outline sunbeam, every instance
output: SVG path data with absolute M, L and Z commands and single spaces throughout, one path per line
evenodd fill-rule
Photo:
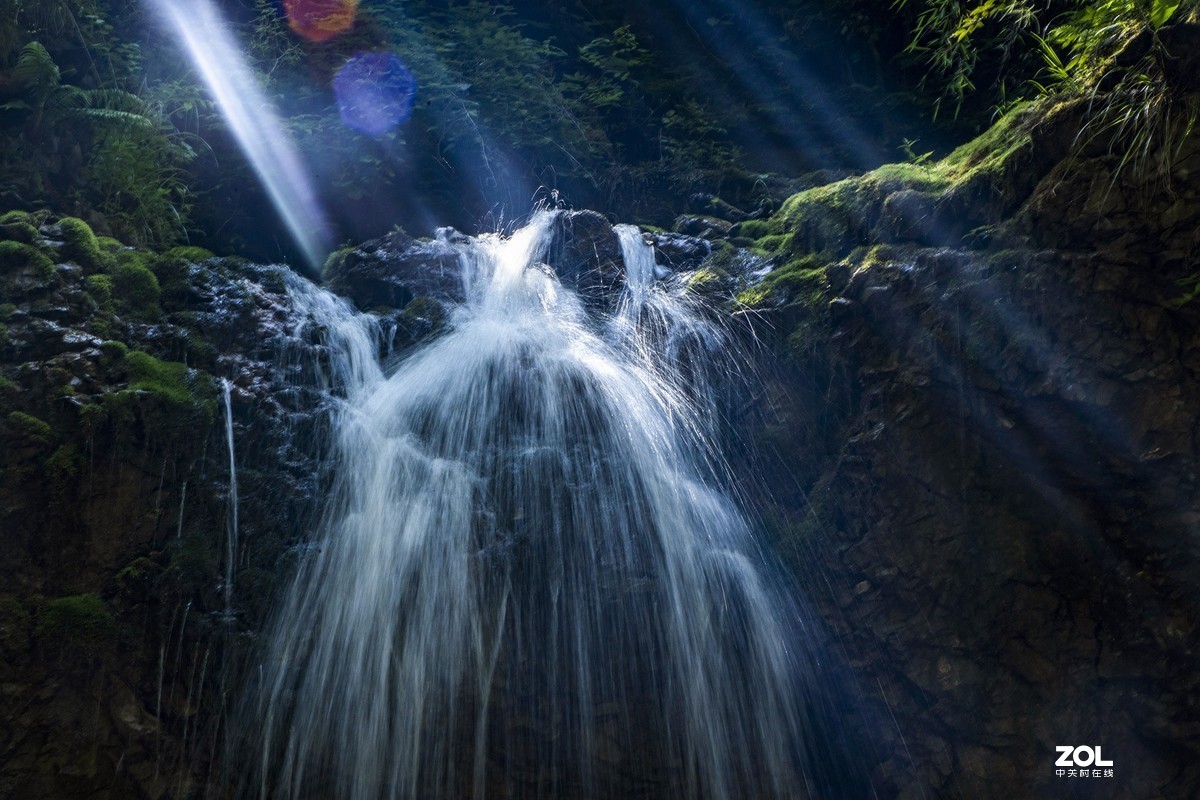
M 166 22 L 208 88 L 246 156 L 268 192 L 271 200 L 310 267 L 318 268 L 329 251 L 332 234 L 306 166 L 253 77 L 219 12 L 209 0 L 148 0 Z

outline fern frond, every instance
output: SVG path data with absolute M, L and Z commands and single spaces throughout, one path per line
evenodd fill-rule
M 13 71 L 15 75 L 37 101 L 39 105 L 59 87 L 61 80 L 61 71 L 47 50 L 40 42 L 35 41 L 24 45 Z

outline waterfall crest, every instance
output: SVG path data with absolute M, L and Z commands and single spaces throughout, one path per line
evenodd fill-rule
M 378 325 L 325 291 L 295 280 L 290 289 L 301 319 L 324 330 L 330 352 L 329 381 L 345 394 L 334 413 L 335 480 L 316 547 L 304 559 L 272 632 L 256 711 L 262 721 L 256 793 L 265 797 L 420 798 L 599 798 L 603 797 L 790 798 L 806 796 L 804 710 L 807 676 L 786 606 L 766 584 L 750 529 L 735 503 L 719 490 L 721 470 L 710 436 L 714 413 L 704 367 L 723 337 L 657 278 L 652 253 L 635 228 L 618 226 L 625 262 L 625 287 L 608 314 L 591 312 L 545 263 L 554 217 L 544 213 L 510 237 L 483 236 L 460 245 L 466 301 L 452 313 L 448 333 L 394 365 L 381 366 Z

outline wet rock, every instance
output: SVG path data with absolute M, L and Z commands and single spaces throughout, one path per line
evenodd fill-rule
M 791 522 L 779 536 L 806 554 L 797 571 L 833 582 L 812 592 L 882 720 L 895 720 L 896 734 L 883 732 L 876 788 L 882 796 L 1049 797 L 1065 789 L 1053 773 L 1053 744 L 1100 743 L 1124 779 L 1117 796 L 1193 797 L 1200 789 L 1190 754 L 1200 751 L 1200 679 L 1195 669 L 1194 611 L 1200 558 L 1194 550 L 1200 457 L 1195 410 L 1200 404 L 1200 300 L 1189 296 L 1196 268 L 1178 255 L 1195 246 L 1193 210 L 1200 207 L 1200 185 L 1179 183 L 1165 193 L 1154 176 L 1118 171 L 1104 149 L 1059 164 L 1079 127 L 1048 120 L 1012 156 L 1011 173 L 994 172 L 975 200 L 974 219 L 988 223 L 988 235 L 946 243 L 923 236 L 932 201 L 936 218 L 948 198 L 894 190 L 862 215 L 877 220 L 857 251 L 834 248 L 823 318 L 763 309 L 780 331 L 763 326 L 794 371 L 786 385 L 763 398 L 762 423 L 745 435 L 765 437 L 776 418 L 789 423 L 771 442 L 780 449 L 769 492 L 797 499 L 768 506 Z M 844 219 L 796 219 L 799 246 L 828 249 L 829 237 L 805 237 Z M 1180 150 L 1176 163 L 1187 163 L 1200 149 L 1194 141 Z M 801 336 L 817 340 L 798 357 L 793 344 Z
M 330 289 L 349 298 L 363 311 L 381 307 L 402 309 L 416 297 L 429 297 L 444 303 L 460 303 L 464 297 L 462 278 L 456 238 L 463 236 L 452 229 L 442 229 L 436 239 L 415 239 L 402 232 L 394 232 L 375 240 L 371 240 L 331 260 L 326 269 L 325 279 Z
M 722 238 L 729 234 L 734 224 L 726 220 L 711 216 L 697 215 L 684 215 L 677 218 L 673 226 L 674 232 L 704 239 L 713 240 Z
M 624 264 L 619 240 L 608 220 L 596 211 L 561 212 L 553 222 L 554 230 L 547 252 L 547 261 L 564 285 L 572 287 L 586 304 L 594 306 L 607 304 L 624 283 Z
M 702 238 L 678 233 L 656 233 L 650 234 L 650 239 L 655 250 L 656 263 L 674 272 L 685 272 L 699 269 L 713 252 L 712 243 Z

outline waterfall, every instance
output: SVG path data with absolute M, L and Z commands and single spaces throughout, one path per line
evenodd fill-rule
M 225 615 L 227 619 L 232 618 L 232 595 L 238 543 L 238 496 L 231 395 L 232 385 L 228 379 L 222 379 L 222 398 L 225 421 L 225 431 L 229 468 L 229 489 L 227 521 L 226 551 L 224 585 Z
M 652 252 L 634 228 L 619 226 L 627 283 L 609 313 L 590 311 L 545 265 L 555 217 L 544 213 L 510 237 L 482 236 L 459 245 L 466 295 L 441 338 L 385 368 L 377 322 L 297 277 L 289 285 L 299 324 L 321 331 L 330 354 L 327 379 L 340 396 L 333 414 L 334 481 L 316 546 L 308 549 L 271 633 L 253 715 L 259 720 L 257 779 L 246 793 L 275 798 L 600 798 L 604 797 L 795 798 L 809 794 L 805 713 L 810 671 L 786 602 L 767 584 L 748 522 L 721 487 L 722 463 L 712 442 L 713 408 L 705 369 L 722 335 L 656 274 Z

